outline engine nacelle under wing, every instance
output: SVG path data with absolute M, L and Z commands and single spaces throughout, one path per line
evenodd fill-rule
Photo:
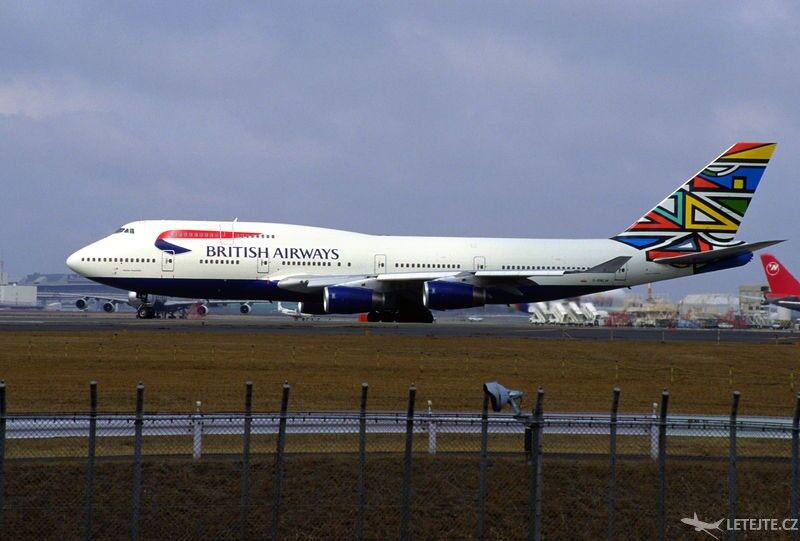
M 244 303 L 240 305 L 239 309 L 240 313 L 245 315 L 249 314 L 252 310 L 252 306 L 248 303 Z
M 84 298 L 80 298 L 76 300 L 75 305 L 78 310 L 87 310 L 89 305 L 89 303 L 88 299 Z
M 426 308 L 440 310 L 466 308 L 484 306 L 486 303 L 486 292 L 484 288 L 476 287 L 470 284 L 438 280 L 434 280 L 423 283 L 423 304 Z
M 386 301 L 384 294 L 370 289 L 364 288 L 337 286 L 325 287 L 323 304 L 326 313 L 346 314 L 368 312 L 375 310 L 380 310 L 384 308 Z
M 102 306 L 103 311 L 107 313 L 111 313 L 116 312 L 117 308 L 117 307 L 116 303 L 112 302 L 105 302 Z

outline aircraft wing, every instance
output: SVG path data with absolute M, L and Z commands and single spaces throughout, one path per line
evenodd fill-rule
M 521 280 L 533 280 L 537 277 L 560 276 L 567 274 L 577 274 L 614 273 L 627 263 L 632 257 L 622 256 L 601 263 L 585 270 L 480 270 L 456 270 L 382 273 L 373 275 L 335 275 L 331 276 L 299 275 L 283 278 L 278 281 L 278 288 L 299 292 L 314 292 L 330 286 L 374 287 L 380 284 L 420 284 L 427 281 L 451 278 L 459 278 L 469 282 L 474 279 L 496 283 L 519 284 Z
M 279 288 L 299 292 L 308 292 L 318 290 L 330 286 L 334 286 L 361 280 L 373 280 L 376 276 L 360 275 L 334 275 L 330 276 L 308 275 L 296 275 L 280 279 L 277 284 Z
M 735 246 L 702 252 L 692 252 L 685 255 L 656 258 L 654 262 L 665 264 L 683 264 L 710 263 L 749 252 L 753 252 L 784 241 L 785 240 L 772 240 L 753 243 L 746 243 Z
M 584 270 L 490 270 L 474 271 L 473 275 L 479 278 L 528 278 L 569 275 L 578 274 L 611 274 L 615 273 L 627 263 L 631 258 L 631 256 L 619 256 Z

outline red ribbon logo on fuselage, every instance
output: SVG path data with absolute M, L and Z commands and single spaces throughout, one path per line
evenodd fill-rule
M 155 245 L 159 250 L 172 252 L 177 255 L 183 253 L 190 252 L 191 250 L 173 243 L 172 239 L 181 239 L 194 240 L 198 239 L 215 240 L 262 237 L 262 233 L 248 232 L 240 232 L 213 230 L 169 230 L 161 233 L 156 239 Z

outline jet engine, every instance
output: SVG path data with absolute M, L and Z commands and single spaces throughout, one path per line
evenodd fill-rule
M 249 303 L 244 303 L 240 305 L 239 309 L 240 313 L 245 315 L 250 313 L 252 311 L 252 307 Z
M 76 300 L 75 305 L 77 309 L 82 310 L 87 310 L 89 305 L 89 302 L 87 298 L 81 298 Z
M 201 316 L 204 316 L 208 314 L 209 310 L 209 308 L 204 304 L 199 304 L 197 307 L 197 314 Z
M 325 308 L 323 303 L 307 302 L 298 302 L 298 311 L 302 314 L 321 315 L 326 313 Z
M 105 302 L 102 306 L 103 311 L 107 313 L 111 313 L 116 312 L 117 308 L 116 304 L 112 302 Z
M 339 286 L 325 287 L 323 305 L 326 313 L 334 313 L 343 314 L 367 312 L 375 310 L 380 310 L 384 308 L 386 301 L 384 294 L 370 289 Z
M 486 301 L 486 293 L 485 289 L 464 283 L 436 280 L 423 283 L 423 304 L 426 308 L 440 310 L 466 308 L 476 307 L 485 305 Z

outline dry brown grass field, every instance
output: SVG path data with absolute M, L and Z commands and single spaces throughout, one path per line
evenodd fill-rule
M 141 539 L 239 539 L 241 464 L 234 460 L 173 461 L 160 459 L 145 461 L 143 469 Z M 358 466 L 356 455 L 298 455 L 287 455 L 280 532 L 285 539 L 352 539 L 357 507 L 355 487 Z M 7 500 L 4 519 L 6 539 L 82 539 L 84 465 L 79 461 L 45 462 L 12 462 L 6 465 Z M 477 535 L 478 455 L 421 455 L 415 458 L 412 476 L 411 532 L 416 539 L 475 539 Z M 545 457 L 543 472 L 543 537 L 547 539 L 604 539 L 607 516 L 605 493 L 607 469 L 606 461 L 579 461 Z M 667 465 L 666 538 L 699 538 L 679 520 L 696 512 L 702 517 L 717 520 L 725 515 L 727 467 L 726 463 L 676 462 Z M 487 476 L 487 539 L 525 539 L 528 526 L 528 469 L 523 455 L 492 455 Z M 656 539 L 656 469 L 654 461 L 622 461 L 618 463 L 616 530 L 619 539 Z M 401 496 L 402 454 L 369 456 L 365 470 L 366 502 L 364 525 L 366 539 L 398 539 Z M 97 468 L 93 539 L 117 539 L 129 537 L 131 462 L 102 461 Z M 739 464 L 739 514 L 748 517 L 789 517 L 788 464 Z M 252 538 L 267 538 L 270 530 L 273 473 L 271 459 L 258 458 L 252 463 L 249 531 Z
M 545 388 L 545 406 L 548 411 L 607 411 L 614 384 L 622 388 L 621 411 L 649 412 L 663 389 L 670 389 L 670 412 L 727 414 L 732 390 L 742 391 L 740 414 L 791 415 L 800 377 L 800 351 L 796 345 L 778 344 L 674 343 L 602 341 L 553 341 L 505 338 L 424 337 L 358 336 L 283 335 L 222 332 L 188 332 L 158 331 L 36 332 L 0 332 L 0 378 L 7 383 L 9 412 L 80 411 L 87 409 L 89 380 L 98 381 L 100 411 L 131 411 L 134 407 L 136 382 L 144 382 L 146 411 L 193 411 L 197 400 L 202 402 L 202 411 L 235 411 L 243 408 L 244 381 L 254 382 L 254 410 L 271 412 L 279 408 L 281 384 L 286 380 L 292 385 L 290 409 L 295 411 L 329 409 L 357 410 L 361 382 L 370 383 L 369 408 L 376 410 L 404 410 L 409 384 L 416 384 L 419 409 L 430 399 L 437 410 L 479 410 L 483 382 L 494 379 L 527 392 L 523 405 L 530 406 L 537 387 Z
M 245 380 L 254 382 L 254 410 L 278 410 L 283 381 L 291 383 L 290 410 L 357 410 L 361 383 L 370 382 L 370 410 L 404 410 L 410 383 L 416 383 L 418 409 L 425 409 L 430 399 L 435 410 L 478 410 L 482 402 L 481 383 L 495 379 L 528 392 L 524 405 L 529 407 L 538 385 L 546 389 L 545 407 L 551 411 L 607 411 L 614 384 L 622 389 L 621 410 L 648 413 L 664 388 L 671 390 L 671 412 L 728 413 L 732 389 L 742 391 L 741 414 L 791 415 L 797 391 L 793 375 L 800 351 L 796 345 L 569 341 L 497 338 L 283 335 L 218 332 L 123 331 L 53 332 L 0 332 L 0 379 L 7 381 L 10 412 L 86 411 L 89 380 L 98 380 L 101 411 L 132 411 L 137 383 L 144 382 L 146 411 L 189 412 L 199 400 L 204 411 L 241 411 Z M 238 539 L 241 438 L 232 436 L 204 437 L 204 459 L 190 461 L 191 437 L 144 438 L 142 539 Z M 41 441 L 10 440 L 7 446 L 5 523 L 12 539 L 61 539 L 81 537 L 85 442 L 66 439 Z M 356 439 L 342 435 L 292 435 L 287 441 L 281 533 L 284 538 L 311 539 L 350 537 L 355 519 Z M 412 531 L 417 538 L 470 539 L 477 533 L 478 436 L 441 434 L 436 455 L 428 455 L 425 436 L 414 438 Z M 555 539 L 595 538 L 605 535 L 606 438 L 552 435 L 545 439 L 543 499 L 545 537 Z M 667 466 L 667 537 L 678 538 L 688 534 L 679 519 L 692 513 L 717 520 L 725 513 L 728 441 L 670 438 Z M 487 539 L 523 539 L 527 532 L 527 467 L 519 436 L 492 436 L 488 472 Z M 739 516 L 788 516 L 789 464 L 785 460 L 789 442 L 743 440 L 738 444 L 741 456 L 772 458 L 739 461 Z M 647 438 L 620 438 L 617 484 L 617 529 L 620 537 L 646 539 L 655 537 L 655 462 L 649 459 Z M 373 435 L 368 441 L 366 531 L 370 540 L 398 537 L 403 436 Z M 116 539 L 129 533 L 131 492 L 131 438 L 99 441 L 94 532 L 96 539 Z M 253 439 L 251 535 L 259 538 L 268 535 L 271 506 L 274 436 L 258 436 Z M 687 460 L 674 456 L 686 453 L 702 459 Z M 309 436 L 317 453 L 307 453 Z

